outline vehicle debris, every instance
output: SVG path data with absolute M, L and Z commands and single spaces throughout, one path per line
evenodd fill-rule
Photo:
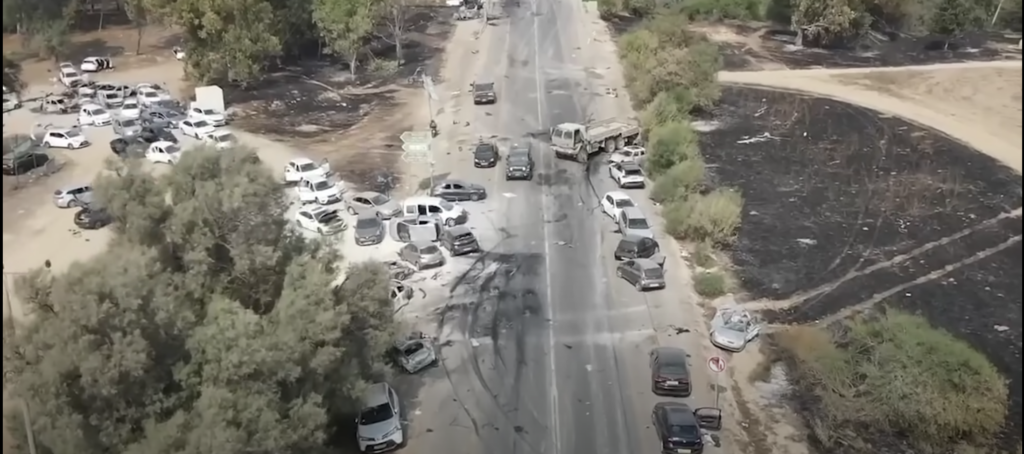
M 400 365 L 407 373 L 414 374 L 434 364 L 437 360 L 436 350 L 430 337 L 421 332 L 414 332 L 403 339 L 397 340 L 394 345 L 394 351 Z
M 738 352 L 742 351 L 748 343 L 752 341 L 760 334 L 762 327 L 760 320 L 754 315 L 738 306 L 735 300 L 731 300 L 722 307 L 718 308 L 711 324 L 710 340 L 713 345 L 727 351 Z

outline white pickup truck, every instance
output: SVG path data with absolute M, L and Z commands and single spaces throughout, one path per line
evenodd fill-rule
M 297 158 L 292 160 L 284 167 L 284 181 L 287 183 L 297 183 L 303 180 L 322 178 L 326 178 L 330 173 L 330 166 L 326 159 L 319 164 L 307 158 Z

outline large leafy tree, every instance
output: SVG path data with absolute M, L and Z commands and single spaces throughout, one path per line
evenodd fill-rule
M 354 77 L 356 73 L 360 52 L 364 49 L 366 40 L 374 29 L 374 25 L 379 18 L 378 11 L 378 3 L 374 0 L 314 0 L 312 12 L 312 18 L 322 38 L 326 43 L 330 52 L 348 61 L 351 73 Z
M 359 264 L 348 270 L 346 281 L 337 286 L 341 256 L 327 243 L 306 241 L 289 229 L 281 216 L 286 207 L 279 186 L 251 152 L 240 150 L 217 151 L 192 150 L 159 182 L 130 165 L 96 182 L 99 193 L 118 221 L 118 234 L 107 252 L 94 260 L 73 265 L 65 275 L 53 276 L 46 270 L 33 271 L 21 283 L 21 297 L 32 310 L 33 322 L 4 344 L 9 395 L 26 400 L 33 411 L 33 428 L 41 453 L 126 454 L 321 453 L 339 415 L 349 414 L 367 380 L 381 379 L 385 373 L 381 361 L 394 333 L 387 275 L 379 264 Z

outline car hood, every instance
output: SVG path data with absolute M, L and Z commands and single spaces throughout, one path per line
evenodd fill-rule
M 398 202 L 392 200 L 382 205 L 378 206 L 378 211 L 385 213 L 395 213 L 400 211 L 401 207 Z
M 354 229 L 354 233 L 356 237 L 367 238 L 374 237 L 382 233 L 383 229 L 379 228 L 358 228 Z
M 628 234 L 640 236 L 650 238 L 654 238 L 654 234 L 652 230 L 648 229 L 627 229 Z
M 746 334 L 732 329 L 724 328 L 720 328 L 714 329 L 713 334 L 717 340 L 723 343 L 731 345 L 742 345 L 746 340 Z
M 443 254 L 439 251 L 431 254 L 424 254 L 420 255 L 420 262 L 435 262 L 443 259 Z
M 358 425 L 357 431 L 360 437 L 372 438 L 377 439 L 381 438 L 390 431 L 398 427 L 400 427 L 398 417 L 391 418 L 393 419 L 370 425 Z

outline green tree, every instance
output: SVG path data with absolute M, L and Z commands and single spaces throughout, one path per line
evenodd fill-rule
M 865 32 L 871 23 L 871 19 L 860 0 L 795 0 L 792 19 L 792 27 L 798 34 L 796 44 L 811 47 L 823 47 L 838 43 Z
M 408 0 L 381 0 L 377 3 L 378 13 L 381 21 L 387 29 L 390 37 L 384 39 L 395 45 L 396 55 L 396 59 L 399 65 L 404 64 L 402 43 L 409 25 L 409 7 Z
M 13 92 L 20 93 L 24 86 L 24 82 L 22 78 L 22 67 L 20 63 L 13 60 L 6 55 L 3 55 L 3 86 Z
M 149 23 L 148 4 L 146 0 L 121 0 L 121 6 L 132 23 L 136 30 L 136 54 L 140 54 L 142 41 L 145 29 Z
M 928 22 L 928 28 L 930 32 L 947 37 L 944 47 L 948 48 L 949 42 L 962 37 L 965 32 L 984 28 L 987 21 L 986 11 L 982 5 L 972 0 L 938 0 Z
M 359 54 L 364 48 L 365 40 L 373 30 L 375 19 L 375 6 L 373 0 L 314 0 L 313 11 L 313 21 L 317 27 L 330 52 L 348 61 L 351 74 L 355 76 L 357 71 Z
M 33 36 L 35 45 L 39 51 L 41 56 L 52 58 L 55 63 L 59 63 L 62 58 L 67 47 L 70 42 L 70 37 L 69 22 L 62 18 L 50 20 L 44 23 L 35 25 Z
M 167 176 L 149 185 L 137 167 L 125 167 L 95 183 L 108 207 L 120 222 L 133 218 L 134 225 L 122 227 L 106 254 L 88 262 L 76 264 L 60 277 L 40 269 L 20 282 L 21 298 L 33 311 L 36 322 L 20 330 L 14 342 L 4 343 L 8 393 L 29 403 L 33 411 L 33 427 L 41 453 L 124 454 L 322 453 L 337 418 L 354 410 L 354 403 L 367 381 L 385 378 L 382 360 L 394 334 L 387 273 L 379 263 L 358 264 L 348 270 L 347 279 L 337 287 L 341 256 L 328 243 L 304 241 L 282 218 L 286 205 L 277 182 L 249 150 L 189 150 Z
M 651 131 L 648 149 L 649 153 L 645 164 L 648 174 L 656 178 L 680 162 L 699 158 L 699 138 L 689 123 L 673 122 L 658 126 Z

